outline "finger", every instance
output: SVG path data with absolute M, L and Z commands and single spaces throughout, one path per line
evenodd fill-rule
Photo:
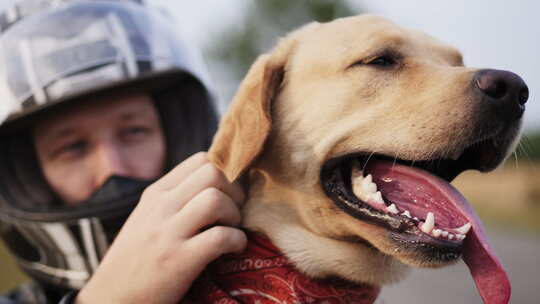
M 210 163 L 207 163 L 190 175 L 184 182 L 169 190 L 168 197 L 176 210 L 182 209 L 186 203 L 193 199 L 197 194 L 208 188 L 217 188 L 228 196 L 239 206 L 243 204 L 245 196 L 241 186 L 237 183 L 230 183 L 219 169 Z
M 208 188 L 197 195 L 181 210 L 172 218 L 173 224 L 173 231 L 177 231 L 182 238 L 189 238 L 200 232 L 204 228 L 213 225 L 218 224 L 226 226 L 236 226 L 240 224 L 241 220 L 241 215 L 237 206 L 228 195 L 215 188 Z
M 245 250 L 247 243 L 247 238 L 245 234 L 242 230 L 235 228 L 223 226 L 215 226 L 200 233 L 187 241 L 185 245 L 192 252 L 196 252 L 199 254 L 197 262 L 203 267 L 220 256 L 227 253 L 239 253 Z
M 168 190 L 182 183 L 190 174 L 203 166 L 209 162 L 206 152 L 198 152 L 183 161 L 153 184 L 156 189 L 164 190 Z

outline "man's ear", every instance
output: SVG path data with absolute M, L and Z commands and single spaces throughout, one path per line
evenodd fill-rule
M 259 155 L 270 132 L 272 123 L 271 110 L 271 104 L 277 93 L 283 78 L 285 60 L 276 60 L 273 56 L 264 54 L 260 56 L 251 67 L 247 75 L 242 82 L 238 91 L 234 98 L 228 111 L 220 123 L 218 131 L 209 150 L 209 158 L 216 166 L 222 170 L 229 180 L 233 181 L 240 177 L 248 167 Z

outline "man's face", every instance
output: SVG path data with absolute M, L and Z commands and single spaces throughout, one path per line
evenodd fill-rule
M 54 190 L 66 204 L 73 205 L 86 199 L 112 175 L 143 179 L 150 179 L 158 177 L 163 173 L 166 155 L 165 141 L 157 110 L 148 95 L 140 94 L 125 94 L 85 103 L 79 106 L 56 113 L 36 124 L 33 133 L 37 155 L 46 179 Z

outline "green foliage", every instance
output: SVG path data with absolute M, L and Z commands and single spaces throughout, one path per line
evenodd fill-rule
M 214 42 L 206 47 L 205 55 L 213 69 L 219 69 L 215 78 L 221 86 L 225 86 L 223 94 L 229 100 L 241 80 L 257 56 L 268 50 L 275 44 L 279 37 L 300 26 L 312 21 L 325 22 L 341 17 L 353 15 L 359 13 L 350 7 L 346 1 L 319 0 L 264 0 L 251 2 L 241 23 L 232 25 L 223 29 Z
M 19 268 L 16 264 L 13 257 L 9 254 L 7 250 L 2 241 L 0 241 L 0 262 L 1 266 L 0 277 L 0 295 L 6 293 L 12 289 L 15 288 L 24 282 L 28 280 L 27 276 L 22 273 Z
M 538 132 L 526 134 L 522 139 L 517 150 L 517 155 L 522 158 L 534 160 L 540 160 L 540 131 L 536 131 Z

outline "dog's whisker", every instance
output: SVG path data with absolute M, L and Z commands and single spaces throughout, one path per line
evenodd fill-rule
M 514 152 L 513 152 L 516 164 L 518 163 L 520 158 L 519 156 L 521 155 L 521 161 L 527 161 L 528 164 L 534 166 L 532 167 L 536 169 L 536 165 L 534 161 L 532 160 L 530 155 L 528 151 L 532 148 L 531 147 L 529 139 L 524 135 L 523 134 L 522 140 L 519 141 L 517 146 Z
M 393 163 L 392 169 L 394 169 L 398 159 L 399 159 L 399 156 L 401 152 L 401 148 L 403 147 L 399 147 L 396 152 L 395 155 Z
M 519 163 L 517 153 L 515 150 L 512 154 L 513 154 L 515 162 L 515 166 L 516 170 L 519 169 Z
M 528 137 L 524 135 L 522 140 L 518 142 L 517 152 L 521 152 L 530 162 L 532 162 L 528 151 L 529 150 L 531 149 L 531 145 Z
M 364 164 L 362 168 L 362 171 L 364 171 L 366 166 L 367 166 L 368 163 L 371 158 L 375 153 L 376 152 L 371 152 Z
M 397 162 L 398 156 L 397 158 L 397 154 L 394 158 L 393 162 L 392 169 L 394 169 Z

